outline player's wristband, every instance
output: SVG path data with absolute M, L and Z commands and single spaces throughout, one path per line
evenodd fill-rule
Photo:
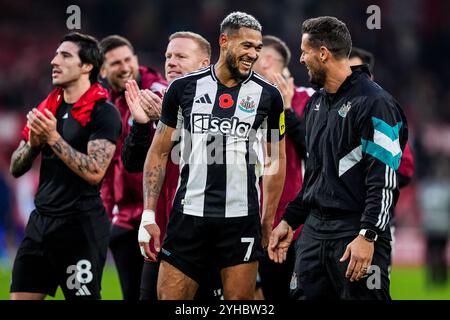
M 147 225 L 151 224 L 155 224 L 155 214 L 154 210 L 153 210 L 148 209 L 144 210 L 142 214 L 141 221 L 138 232 L 138 242 L 141 243 L 149 243 L 151 239 L 151 236 L 144 227 Z M 141 252 L 143 256 L 148 258 L 142 246 L 140 246 Z
M 141 221 L 141 226 L 143 226 L 151 224 L 156 224 L 155 217 L 155 211 L 150 209 L 145 209 L 142 214 Z

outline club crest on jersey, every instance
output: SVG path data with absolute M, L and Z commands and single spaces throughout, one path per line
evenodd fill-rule
M 342 107 L 338 110 L 338 114 L 342 117 L 345 118 L 347 114 L 350 110 L 352 106 L 350 101 L 346 102 L 348 103 L 342 105 Z
M 247 98 L 242 98 L 238 106 L 240 110 L 245 112 L 250 113 L 254 111 L 256 107 L 256 105 L 252 97 L 250 96 L 245 97 Z
M 205 133 L 216 134 L 221 134 L 227 136 L 231 136 L 241 138 L 247 138 L 251 128 L 251 124 L 244 122 L 239 122 L 239 117 L 225 118 L 220 118 L 214 117 L 210 114 L 192 114 L 192 132 L 195 134 L 201 134 Z
M 297 275 L 294 271 L 291 278 L 290 287 L 290 289 L 293 290 L 297 289 L 298 282 L 297 277 Z
M 219 98 L 219 104 L 220 108 L 227 109 L 233 106 L 234 102 L 231 95 L 229 94 L 221 94 Z

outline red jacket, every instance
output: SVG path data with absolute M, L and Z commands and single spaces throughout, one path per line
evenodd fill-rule
M 415 166 L 414 159 L 409 143 L 407 143 L 403 152 L 400 164 L 398 171 L 399 175 L 399 184 L 400 188 L 401 188 L 409 184 L 414 174 L 414 168 Z
M 300 191 L 303 181 L 302 160 L 295 147 L 291 139 L 286 134 L 286 174 L 284 187 L 275 216 L 274 223 L 275 228 L 281 220 L 288 203 L 294 199 Z M 304 109 L 309 99 L 314 92 L 314 90 L 310 88 L 299 87 L 295 89 L 292 101 L 292 108 L 299 117 L 303 117 Z M 299 228 L 295 234 L 293 239 L 297 238 L 301 228 Z
M 111 102 L 117 107 L 120 112 L 122 120 L 122 132 L 117 144 L 116 150 L 110 165 L 105 175 L 102 186 L 101 193 L 108 216 L 112 219 L 112 223 L 121 227 L 130 229 L 134 228 L 138 228 L 140 221 L 143 208 L 143 173 L 128 173 L 124 167 L 120 156 L 124 139 L 128 135 L 132 123 L 131 114 L 127 105 L 123 92 L 119 93 L 112 91 L 110 95 Z M 167 87 L 167 83 L 161 75 L 152 69 L 144 67 L 139 67 L 140 81 L 138 81 L 140 88 L 147 89 L 158 92 Z M 156 127 L 152 125 L 152 136 Z M 113 215 L 113 210 L 116 205 L 117 207 Z

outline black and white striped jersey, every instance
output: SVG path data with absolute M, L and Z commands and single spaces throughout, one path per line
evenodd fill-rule
M 276 87 L 254 72 L 250 72 L 247 78 L 234 87 L 226 87 L 216 78 L 213 65 L 175 80 L 170 85 L 163 99 L 162 112 L 160 121 L 170 127 L 181 129 L 180 158 L 180 174 L 177 191 L 173 206 L 174 211 L 190 215 L 204 217 L 237 217 L 258 214 L 260 197 L 259 178 L 263 173 L 264 164 L 263 153 L 263 144 L 266 139 L 283 139 L 285 129 L 282 96 Z

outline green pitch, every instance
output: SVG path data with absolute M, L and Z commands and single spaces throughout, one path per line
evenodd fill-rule
M 115 267 L 112 265 L 106 265 L 102 282 L 102 295 L 103 299 L 110 300 L 121 300 L 122 298 L 118 276 Z M 4 267 L 0 265 L 0 300 L 4 300 L 9 299 L 9 287 L 11 279 L 11 270 Z M 50 300 L 54 299 L 59 300 L 65 299 L 61 290 L 58 288 L 55 298 L 50 297 L 46 298 Z
M 394 267 L 391 276 L 391 297 L 395 300 L 450 300 L 450 277 L 447 282 L 447 283 L 441 286 L 432 286 L 427 283 L 426 279 L 427 277 L 425 268 L 419 267 L 413 267 L 409 268 L 403 267 Z M 449 270 L 449 276 L 450 274 L 450 268 Z
M 403 267 L 394 267 L 391 277 L 391 295 L 394 300 L 423 300 L 450 300 L 450 281 L 445 285 L 441 287 L 431 286 L 426 286 L 426 276 L 425 269 L 420 267 L 413 267 L 409 268 Z M 122 299 L 118 277 L 115 269 L 112 265 L 108 265 L 105 269 L 102 285 L 102 295 L 103 299 L 112 300 L 118 300 Z M 0 266 L 0 300 L 5 300 L 9 298 L 10 270 Z M 59 288 L 55 299 L 64 299 Z

